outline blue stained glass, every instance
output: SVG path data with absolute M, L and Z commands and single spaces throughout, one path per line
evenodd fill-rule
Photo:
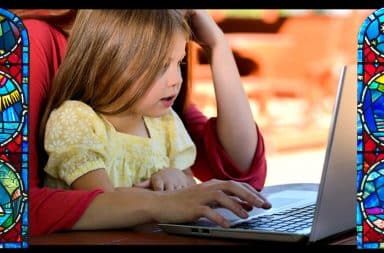
M 28 136 L 28 130 L 25 126 L 22 130 L 22 134 L 25 136 Z M 26 115 L 25 119 L 25 123 L 23 124 L 28 125 L 28 118 Z M 27 149 L 24 150 L 27 151 Z
M 362 215 L 360 211 L 360 206 L 358 205 L 356 205 L 356 210 L 357 208 L 356 213 L 356 219 L 360 221 L 361 221 L 362 217 Z
M 373 103 L 377 103 L 379 106 L 383 101 L 383 99 L 382 92 L 376 91 L 378 90 L 371 90 L 371 98 Z M 383 112 L 383 108 L 381 105 L 380 109 L 379 109 L 375 107 L 375 108 L 377 111 L 379 113 L 376 114 L 380 116 L 383 114 L 378 114 Z M 379 84 L 375 83 L 373 83 L 372 88 L 375 89 L 379 88 Z
M 375 188 L 372 182 L 367 182 L 366 180 L 363 190 L 364 190 L 363 195 L 363 197 L 364 199 L 368 197 L 372 192 L 373 191 L 375 191 Z
M 0 145 L 4 145 L 11 141 L 20 130 L 23 125 L 25 116 L 24 110 L 26 110 L 26 105 L 23 106 L 22 103 L 25 103 L 23 94 L 20 90 L 20 88 L 15 80 L 11 79 L 11 77 L 5 73 L 0 73 L 0 120 L 5 124 L 1 124 L 0 133 Z
M 374 114 L 373 109 L 371 98 L 370 91 L 368 88 L 366 91 L 366 96 L 364 97 L 363 106 L 365 122 L 366 126 L 367 124 L 368 129 L 374 132 L 378 131 L 377 130 L 374 118 Z
M 384 13 L 384 9 L 379 9 L 375 11 L 375 15 L 379 17 L 381 21 L 382 17 L 381 17 Z
M 367 209 L 371 208 L 376 207 L 378 206 L 380 202 L 378 197 L 376 193 L 375 192 L 370 194 L 365 198 L 364 204 L 365 202 L 365 208 Z
M 7 33 L 10 29 L 10 26 L 8 22 L 2 22 L 2 27 L 3 33 Z M 13 39 L 12 37 L 11 39 Z
M 381 176 L 375 181 L 375 188 L 379 189 L 381 187 L 384 185 L 384 178 L 380 172 Z
M 357 169 L 359 170 L 363 169 L 361 167 L 361 165 L 363 162 L 363 157 L 360 153 L 360 155 L 357 155 L 357 161 L 358 165 Z
M 380 246 L 379 245 L 378 243 L 365 243 L 364 246 L 364 248 L 371 249 L 376 249 Z
M 19 30 L 16 28 L 15 23 L 14 23 L 9 19 L 5 18 L 1 15 L 0 22 L 1 33 L 0 36 L 0 57 L 4 57 L 10 54 L 16 47 L 19 42 L 20 34 Z
M 358 138 L 357 141 L 357 151 L 362 151 L 363 147 L 363 143 L 362 138 Z M 361 130 L 361 127 L 360 128 Z
M 374 39 L 380 35 L 380 29 L 379 22 L 378 20 L 374 20 L 374 21 L 370 23 L 366 30 L 366 36 L 369 40 L 373 40 Z
M 20 243 L 5 243 L 5 247 L 8 248 L 20 248 Z
M 22 169 L 21 172 L 21 177 L 23 178 L 27 178 L 28 176 L 28 170 L 26 169 Z M 23 180 L 24 189 L 29 189 L 28 182 L 29 181 Z M 24 168 L 28 168 L 27 166 L 23 166 Z
M 358 59 L 363 58 L 363 51 L 362 50 L 358 50 Z
M 380 185 L 381 187 L 377 187 L 378 183 L 377 185 L 377 182 L 375 188 L 377 189 L 377 193 L 379 200 L 380 198 L 381 206 L 384 207 L 382 200 L 383 202 L 384 200 L 384 188 L 381 186 L 383 186 L 382 184 Z M 376 179 L 378 180 L 381 178 Z
M 25 212 L 22 217 L 22 222 L 24 225 L 28 225 L 28 212 Z M 30 210 L 28 208 L 28 203 L 26 203 L 26 210 Z M 27 231 L 26 232 L 26 227 L 24 227 L 23 232 L 26 233 Z
M 27 201 L 28 197 L 28 126 L 27 122 L 28 108 L 29 84 L 29 41 L 27 31 L 19 18 L 9 11 L 0 8 L 0 58 L 4 64 L 1 69 L 0 74 L 0 145 L 3 151 L 2 155 L 6 155 L 9 159 L 9 163 L 0 159 L 0 199 L 2 202 L 0 204 L 0 236 L 9 232 L 15 238 L 7 237 L 12 241 L 0 241 L 0 248 L 24 248 L 28 247 L 28 209 Z M 20 65 L 11 67 L 10 62 L 15 61 L 9 59 L 21 59 Z M 20 85 L 17 81 L 20 73 L 22 82 Z M 21 148 L 24 153 L 20 153 Z M 15 226 L 18 222 L 20 226 Z M 15 141 L 16 137 L 20 137 Z
M 357 68 L 357 73 L 358 75 L 362 75 L 364 71 L 363 70 L 363 66 L 362 65 L 358 65 Z M 361 83 L 360 83 L 361 85 L 363 84 Z
M 22 53 L 22 58 L 23 62 L 28 62 L 28 59 L 29 57 L 27 53 Z
M 23 150 L 27 150 L 28 148 L 28 144 L 26 143 L 22 143 L 22 148 Z
M 0 226 L 5 232 L 11 229 L 17 222 L 19 217 L 22 210 L 23 202 L 23 196 L 22 198 L 23 189 L 20 177 L 18 175 L 13 168 L 9 164 L 5 163 L 0 160 L 0 179 L 2 183 L 0 186 L 0 213 L 3 215 L 0 215 Z
M 379 176 L 380 178 L 380 174 L 374 171 L 375 172 L 370 173 L 367 178 L 367 181 L 373 181 L 377 179 Z
M 361 104 L 361 98 L 363 90 L 362 84 L 361 87 L 359 84 L 359 87 L 357 91 L 357 103 L 360 104 Z

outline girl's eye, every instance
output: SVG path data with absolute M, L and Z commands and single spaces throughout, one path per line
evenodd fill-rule
M 162 69 L 159 74 L 161 74 L 165 73 L 170 66 L 170 64 L 172 63 L 168 62 L 164 64 Z M 186 64 L 187 63 L 185 59 L 182 60 L 177 62 L 177 63 L 178 68 L 182 67 L 181 66 Z

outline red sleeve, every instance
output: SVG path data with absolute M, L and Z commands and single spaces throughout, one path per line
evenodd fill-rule
M 88 191 L 59 190 L 39 187 L 39 165 L 37 141 L 38 135 L 39 123 L 47 92 L 53 76 L 57 69 L 64 55 L 66 43 L 66 38 L 56 29 L 44 22 L 36 20 L 23 20 L 28 33 L 30 45 L 30 101 L 29 106 L 30 112 L 29 135 L 29 192 L 30 218 L 29 222 L 30 226 L 30 235 L 33 236 L 49 233 L 56 231 L 70 229 L 81 216 L 92 200 L 101 192 L 100 190 Z
M 184 116 L 184 121 L 187 129 L 196 145 L 197 151 L 197 156 L 196 161 L 192 168 L 191 168 L 194 174 L 199 180 L 204 181 L 214 178 L 219 179 L 229 179 L 248 183 L 258 190 L 262 189 L 265 183 L 267 166 L 266 164 L 264 142 L 263 137 L 258 128 L 257 127 L 258 137 L 258 143 L 254 158 L 248 173 L 242 174 L 237 166 L 233 163 L 221 144 L 216 133 L 216 118 L 211 118 L 209 119 L 198 110 L 195 105 L 191 105 L 188 109 Z

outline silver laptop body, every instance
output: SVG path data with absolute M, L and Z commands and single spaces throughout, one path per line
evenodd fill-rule
M 241 219 L 228 210 L 223 208 L 216 209 L 231 221 L 231 228 L 223 228 L 202 217 L 196 223 L 182 224 L 158 224 L 167 233 L 201 236 L 235 238 L 252 240 L 289 241 L 298 241 L 305 240 L 309 242 L 314 242 L 355 228 L 356 221 L 355 212 L 356 190 L 355 192 L 356 140 L 356 80 L 353 67 L 342 66 L 331 123 L 320 184 L 311 188 L 314 190 L 291 190 L 287 188 L 277 192 L 269 192 L 267 186 L 262 192 L 274 206 L 268 210 L 254 208 L 249 214 L 249 218 Z M 282 226 L 283 220 L 290 219 L 294 216 L 290 212 L 287 218 L 276 214 L 284 214 L 288 211 L 301 212 L 305 219 L 302 223 L 292 219 L 289 228 Z M 303 212 L 301 208 L 310 205 L 314 206 L 308 213 Z M 310 170 L 310 161 L 306 161 Z M 276 222 L 271 229 L 271 225 Z

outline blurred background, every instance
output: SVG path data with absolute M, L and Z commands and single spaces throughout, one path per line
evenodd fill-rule
M 307 182 L 319 184 L 330 123 L 341 67 L 345 64 L 355 64 L 357 55 L 357 36 L 363 21 L 376 10 L 303 10 L 283 9 L 253 10 L 229 10 L 208 10 L 224 32 L 232 48 L 251 106 L 254 118 L 263 133 L 266 147 L 268 169 L 266 185 Z M 192 53 L 192 99 L 207 116 L 216 116 L 216 106 L 212 81 L 209 66 L 201 48 L 194 43 Z

